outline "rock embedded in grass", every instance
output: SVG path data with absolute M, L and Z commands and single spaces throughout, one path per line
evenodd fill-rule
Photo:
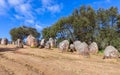
M 7 45 L 8 43 L 8 39 L 6 38 L 2 38 L 1 41 L 2 46 L 3 45 Z
M 23 48 L 23 41 L 21 39 L 17 39 L 17 47 L 19 48 Z
M 55 47 L 55 42 L 53 38 L 49 38 L 49 41 L 51 48 Z
M 34 37 L 31 35 L 30 34 L 27 38 L 26 44 L 31 47 L 37 47 L 38 45 L 38 40 Z
M 40 42 L 40 47 L 38 48 L 44 48 L 45 47 L 45 43 L 46 43 L 45 39 L 42 39 Z
M 98 52 L 98 46 L 96 42 L 94 42 L 89 45 L 89 50 L 91 54 L 97 54 Z
M 74 43 L 73 43 L 75 47 L 76 52 L 78 49 L 79 51 L 79 47 L 81 43 L 80 41 L 74 41 Z
M 88 57 L 90 56 L 89 51 L 89 49 L 87 43 L 83 42 L 82 44 L 80 41 L 76 41 L 75 43 L 74 41 L 75 47 L 75 48 L 78 54 L 81 55 Z
M 45 45 L 46 50 L 47 49 L 51 49 L 51 45 L 50 41 L 47 41 Z
M 68 51 L 69 45 L 69 41 L 67 40 L 63 40 L 63 41 L 59 43 L 59 48 L 62 52 L 67 51 Z
M 70 52 L 76 51 L 75 50 L 75 48 L 74 44 L 70 44 Z
M 110 58 L 119 58 L 119 53 L 117 49 L 115 47 L 111 46 L 107 46 L 104 51 L 104 55 L 103 59 Z

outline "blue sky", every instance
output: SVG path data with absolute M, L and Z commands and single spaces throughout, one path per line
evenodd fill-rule
M 44 28 L 53 24 L 61 17 L 70 15 L 75 8 L 79 8 L 82 5 L 90 5 L 95 9 L 97 9 L 101 7 L 104 8 L 108 8 L 112 6 L 114 6 L 118 7 L 120 13 L 120 0 L 0 0 L 0 38 L 2 38 L 6 37 L 10 40 L 11 36 L 10 38 L 9 32 L 11 28 L 18 27 L 22 25 L 24 25 L 34 27 L 39 31 L 40 31 Z

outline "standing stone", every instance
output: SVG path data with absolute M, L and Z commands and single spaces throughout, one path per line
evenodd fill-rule
M 26 45 L 30 46 L 31 44 L 31 38 L 33 38 L 33 36 L 31 35 L 29 35 L 26 40 Z
M 70 52 L 76 51 L 75 50 L 75 48 L 74 44 L 70 44 Z
M 49 42 L 52 49 L 55 45 L 55 41 L 51 38 L 49 38 Z
M 30 34 L 27 38 L 26 43 L 28 46 L 33 47 L 37 47 L 38 46 L 38 42 L 36 38 L 31 35 Z
M 94 42 L 89 45 L 89 50 L 91 54 L 97 54 L 98 52 L 98 46 L 96 42 Z
M 76 50 L 79 55 L 81 55 L 89 57 L 90 56 L 89 51 L 89 50 L 88 46 L 85 42 L 81 43 L 78 41 L 79 42 L 74 42 Z
M 76 52 L 78 49 L 79 51 L 79 47 L 81 43 L 80 41 L 75 41 L 74 44 Z
M 107 46 L 104 51 L 104 55 L 103 59 L 110 58 L 118 58 L 119 57 L 119 53 L 117 49 L 115 47 L 111 46 Z
M 45 39 L 42 39 L 40 43 L 40 48 L 44 48 L 45 46 Z
M 21 39 L 17 39 L 17 47 L 19 48 L 23 48 L 23 41 Z
M 50 49 L 51 48 L 51 44 L 48 40 L 45 45 L 46 50 L 47 49 Z
M 8 43 L 8 39 L 6 38 L 2 38 L 1 43 L 3 45 L 7 45 Z
M 69 41 L 67 40 L 65 40 L 59 43 L 59 48 L 63 53 L 63 51 L 67 51 L 69 47 Z

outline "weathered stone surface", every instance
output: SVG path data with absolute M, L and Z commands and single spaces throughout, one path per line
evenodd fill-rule
M 17 47 L 19 48 L 23 48 L 23 41 L 21 39 L 17 39 Z
M 59 49 L 63 52 L 68 50 L 69 46 L 69 41 L 67 40 L 63 40 L 63 41 L 59 43 Z
M 51 44 L 48 40 L 45 45 L 46 50 L 47 49 L 50 49 L 51 48 Z
M 81 41 L 76 41 L 75 43 L 74 41 L 75 47 L 75 48 L 78 54 L 85 56 L 89 57 L 87 56 L 91 55 L 89 54 L 89 50 L 88 46 L 85 42 L 81 43 L 79 42 Z
M 75 41 L 74 44 L 76 52 L 78 49 L 79 51 L 79 47 L 81 43 L 80 41 Z
M 30 34 L 27 38 L 26 43 L 28 46 L 33 47 L 37 47 L 38 46 L 38 42 L 36 38 L 31 35 Z
M 97 54 L 98 52 L 98 46 L 96 42 L 94 42 L 89 45 L 89 50 L 91 54 Z
M 6 38 L 2 38 L 1 43 L 3 45 L 7 45 L 8 43 L 8 39 Z
M 51 38 L 49 38 L 49 41 L 51 48 L 55 47 L 55 41 Z
M 45 43 L 46 43 L 45 39 L 42 39 L 40 42 L 40 47 L 38 48 L 44 48 L 45 47 Z
M 103 56 L 104 60 L 106 58 L 118 58 L 119 56 L 118 50 L 114 47 L 112 46 L 107 46 L 104 51 L 104 58 Z
M 74 44 L 70 44 L 70 52 L 76 51 L 75 50 L 75 48 Z

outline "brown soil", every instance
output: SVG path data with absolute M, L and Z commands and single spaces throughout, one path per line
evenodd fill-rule
M 53 49 L 49 50 L 45 49 L 32 48 L 26 47 L 22 49 L 18 49 L 11 45 L 4 46 L 0 45 L 0 75 L 120 75 L 120 60 L 118 59 L 110 59 L 104 60 L 102 59 L 103 55 L 101 54 L 95 55 L 91 55 L 91 57 L 90 58 L 86 58 L 78 55 L 75 53 L 62 53 L 57 49 Z

